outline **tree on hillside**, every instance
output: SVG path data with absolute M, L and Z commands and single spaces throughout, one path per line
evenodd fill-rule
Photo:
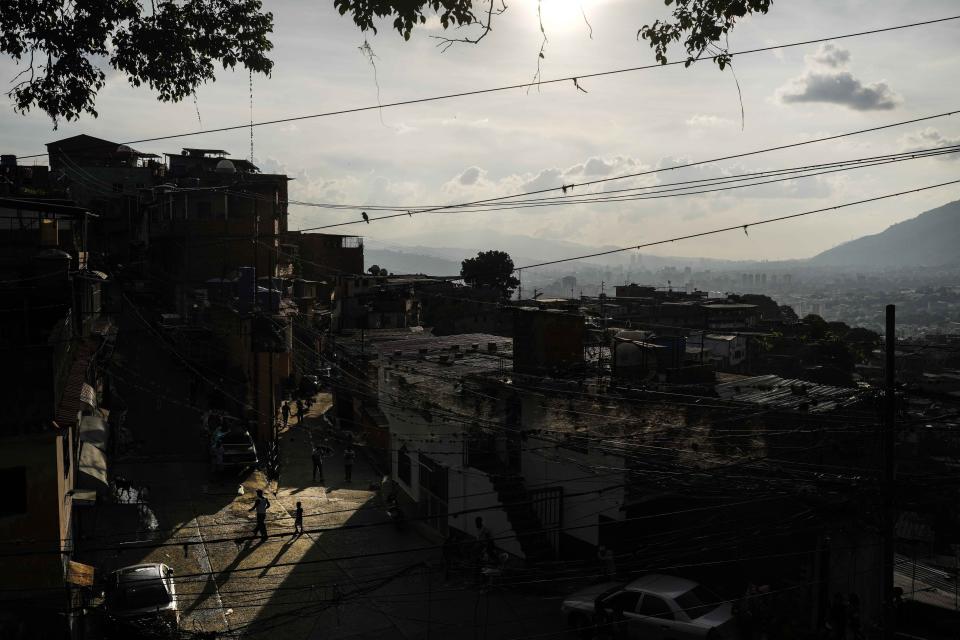
M 0 53 L 13 59 L 20 67 L 7 93 L 19 113 L 39 108 L 55 121 L 76 119 L 85 112 L 96 117 L 95 100 L 106 79 L 105 68 L 120 71 L 133 86 L 149 85 L 162 101 L 179 101 L 194 94 L 199 85 L 215 78 L 216 63 L 225 69 L 240 66 L 253 73 L 270 74 L 274 64 L 266 55 L 273 48 L 268 36 L 273 30 L 273 15 L 262 10 L 261 0 L 151 0 L 150 9 L 136 0 L 107 0 L 67 3 L 57 0 L 1 0 L 0 9 Z M 722 70 L 731 60 L 725 48 L 727 34 L 745 15 L 767 13 L 773 0 L 665 0 L 672 8 L 672 17 L 639 27 L 636 38 L 646 40 L 661 64 L 667 63 L 667 47 L 680 42 L 686 51 L 688 65 L 702 56 L 718 56 L 713 60 Z M 432 15 L 437 15 L 444 30 L 473 26 L 478 30 L 471 36 L 445 39 L 447 43 L 480 41 L 507 12 L 505 0 L 332 0 L 341 15 L 348 14 L 361 31 L 375 31 L 377 19 L 392 19 L 392 27 L 406 39 Z
M 508 253 L 502 251 L 493 250 L 484 252 L 479 252 L 475 258 L 466 259 L 462 261 L 461 275 L 465 283 L 473 287 L 485 287 L 494 289 L 499 291 L 504 299 L 508 299 L 520 283 L 518 279 L 512 275 L 514 270 L 514 264 Z

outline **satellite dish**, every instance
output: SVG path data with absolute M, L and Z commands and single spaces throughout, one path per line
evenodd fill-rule
M 214 170 L 218 173 L 228 174 L 232 174 L 236 173 L 236 169 L 234 163 L 228 159 L 224 158 L 219 161 L 218 162 Z
M 189 154 L 187 150 L 185 148 L 181 153 L 182 156 L 188 156 Z

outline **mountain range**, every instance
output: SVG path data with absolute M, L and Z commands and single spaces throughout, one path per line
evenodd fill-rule
M 861 267 L 873 269 L 883 269 L 905 267 L 937 267 L 960 263 L 960 201 L 955 201 L 923 213 L 916 217 L 893 225 L 880 233 L 866 236 L 841 244 L 810 259 L 809 264 L 816 266 L 847 267 Z
M 930 267 L 960 264 L 960 201 L 955 201 L 923 213 L 911 219 L 892 225 L 882 232 L 848 241 L 805 260 L 783 261 L 781 265 L 874 270 L 908 267 Z M 376 264 L 395 273 L 425 273 L 439 275 L 453 275 L 459 273 L 462 259 L 476 255 L 477 251 L 494 248 L 508 252 L 517 266 L 605 251 L 616 247 L 610 246 L 594 246 L 487 230 L 470 235 L 475 248 L 444 246 L 450 240 L 441 236 L 422 235 L 410 239 L 410 244 L 379 245 L 371 240 L 365 247 L 366 266 Z M 651 269 L 669 266 L 682 267 L 688 265 L 717 270 L 749 268 L 757 262 L 656 256 L 646 254 L 642 256 L 644 268 Z M 601 267 L 628 264 L 631 254 L 626 252 L 580 262 L 581 266 Z M 778 263 L 764 262 L 766 268 L 776 267 Z

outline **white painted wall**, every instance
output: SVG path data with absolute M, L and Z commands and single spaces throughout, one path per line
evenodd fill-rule
M 522 463 L 528 491 L 549 487 L 562 486 L 564 491 L 562 524 L 565 534 L 592 545 L 598 544 L 598 525 L 600 515 L 619 520 L 625 517 L 619 506 L 623 504 L 625 475 L 623 458 L 615 456 L 604 456 L 589 452 L 586 454 L 562 447 L 552 447 L 553 439 L 546 440 L 531 436 L 525 441 Z

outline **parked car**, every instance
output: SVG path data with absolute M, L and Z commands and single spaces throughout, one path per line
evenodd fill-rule
M 107 615 L 113 627 L 149 629 L 155 630 L 166 629 L 173 631 L 179 629 L 179 610 L 172 568 L 162 563 L 134 565 L 122 568 L 109 574 L 105 588 L 105 607 Z
M 627 584 L 607 582 L 591 586 L 564 599 L 561 610 L 569 625 L 579 630 L 582 637 L 591 637 L 600 629 L 612 631 L 619 630 L 622 637 L 652 640 L 737 639 L 736 626 L 731 604 L 697 583 L 683 578 L 659 574 L 650 574 Z
M 214 431 L 211 437 L 211 459 L 215 471 L 221 471 L 225 469 L 239 469 L 255 467 L 259 462 L 255 443 L 247 430 L 235 427 L 223 432 Z

